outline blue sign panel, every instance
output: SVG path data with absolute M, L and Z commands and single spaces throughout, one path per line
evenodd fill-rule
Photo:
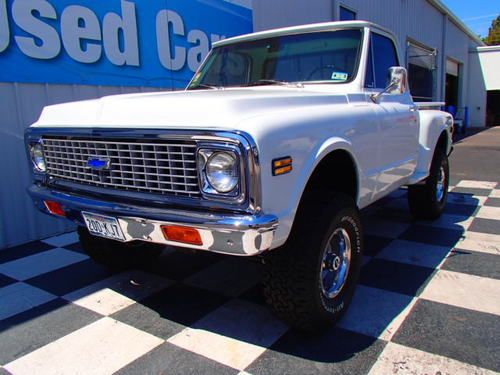
M 11 82 L 62 83 L 102 85 L 154 86 L 179 88 L 185 86 L 208 52 L 212 43 L 223 38 L 252 32 L 252 10 L 247 6 L 234 4 L 244 0 L 108 0 L 104 1 L 86 0 L 0 0 L 0 81 Z

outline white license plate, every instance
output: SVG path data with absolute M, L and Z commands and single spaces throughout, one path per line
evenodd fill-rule
M 110 217 L 86 212 L 82 212 L 82 214 L 89 232 L 94 235 L 114 240 L 125 241 L 126 239 L 121 228 L 117 219 L 113 217 Z

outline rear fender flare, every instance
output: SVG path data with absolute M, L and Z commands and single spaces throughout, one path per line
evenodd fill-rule
M 418 165 L 417 172 L 418 170 L 419 175 L 427 176 L 429 172 L 434 153 L 439 140 L 444 131 L 446 132 L 447 140 L 446 154 L 450 154 L 452 143 L 451 138 L 452 116 L 445 112 L 434 110 L 425 110 L 420 112 L 420 127 L 419 142 Z

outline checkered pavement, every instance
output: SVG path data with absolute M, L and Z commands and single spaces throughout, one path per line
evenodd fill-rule
M 0 374 L 158 374 L 390 374 L 493 374 L 500 370 L 500 184 L 480 181 L 462 181 L 452 188 L 445 214 L 436 222 L 413 222 L 408 211 L 405 190 L 400 190 L 363 212 L 366 235 L 366 252 L 360 282 L 351 307 L 339 325 L 316 337 L 304 336 L 292 331 L 270 313 L 263 300 L 260 284 L 262 265 L 249 259 L 227 257 L 206 253 L 186 253 L 166 250 L 158 262 L 148 269 L 112 274 L 90 260 L 82 251 L 74 232 L 0 252 Z

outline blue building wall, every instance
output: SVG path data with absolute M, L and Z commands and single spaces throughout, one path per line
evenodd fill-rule
M 0 82 L 58 83 L 127 86 L 184 87 L 210 49 L 211 43 L 225 37 L 252 32 L 252 11 L 224 0 L 149 0 L 145 1 L 117 0 L 97 1 L 91 0 L 0 0 Z

